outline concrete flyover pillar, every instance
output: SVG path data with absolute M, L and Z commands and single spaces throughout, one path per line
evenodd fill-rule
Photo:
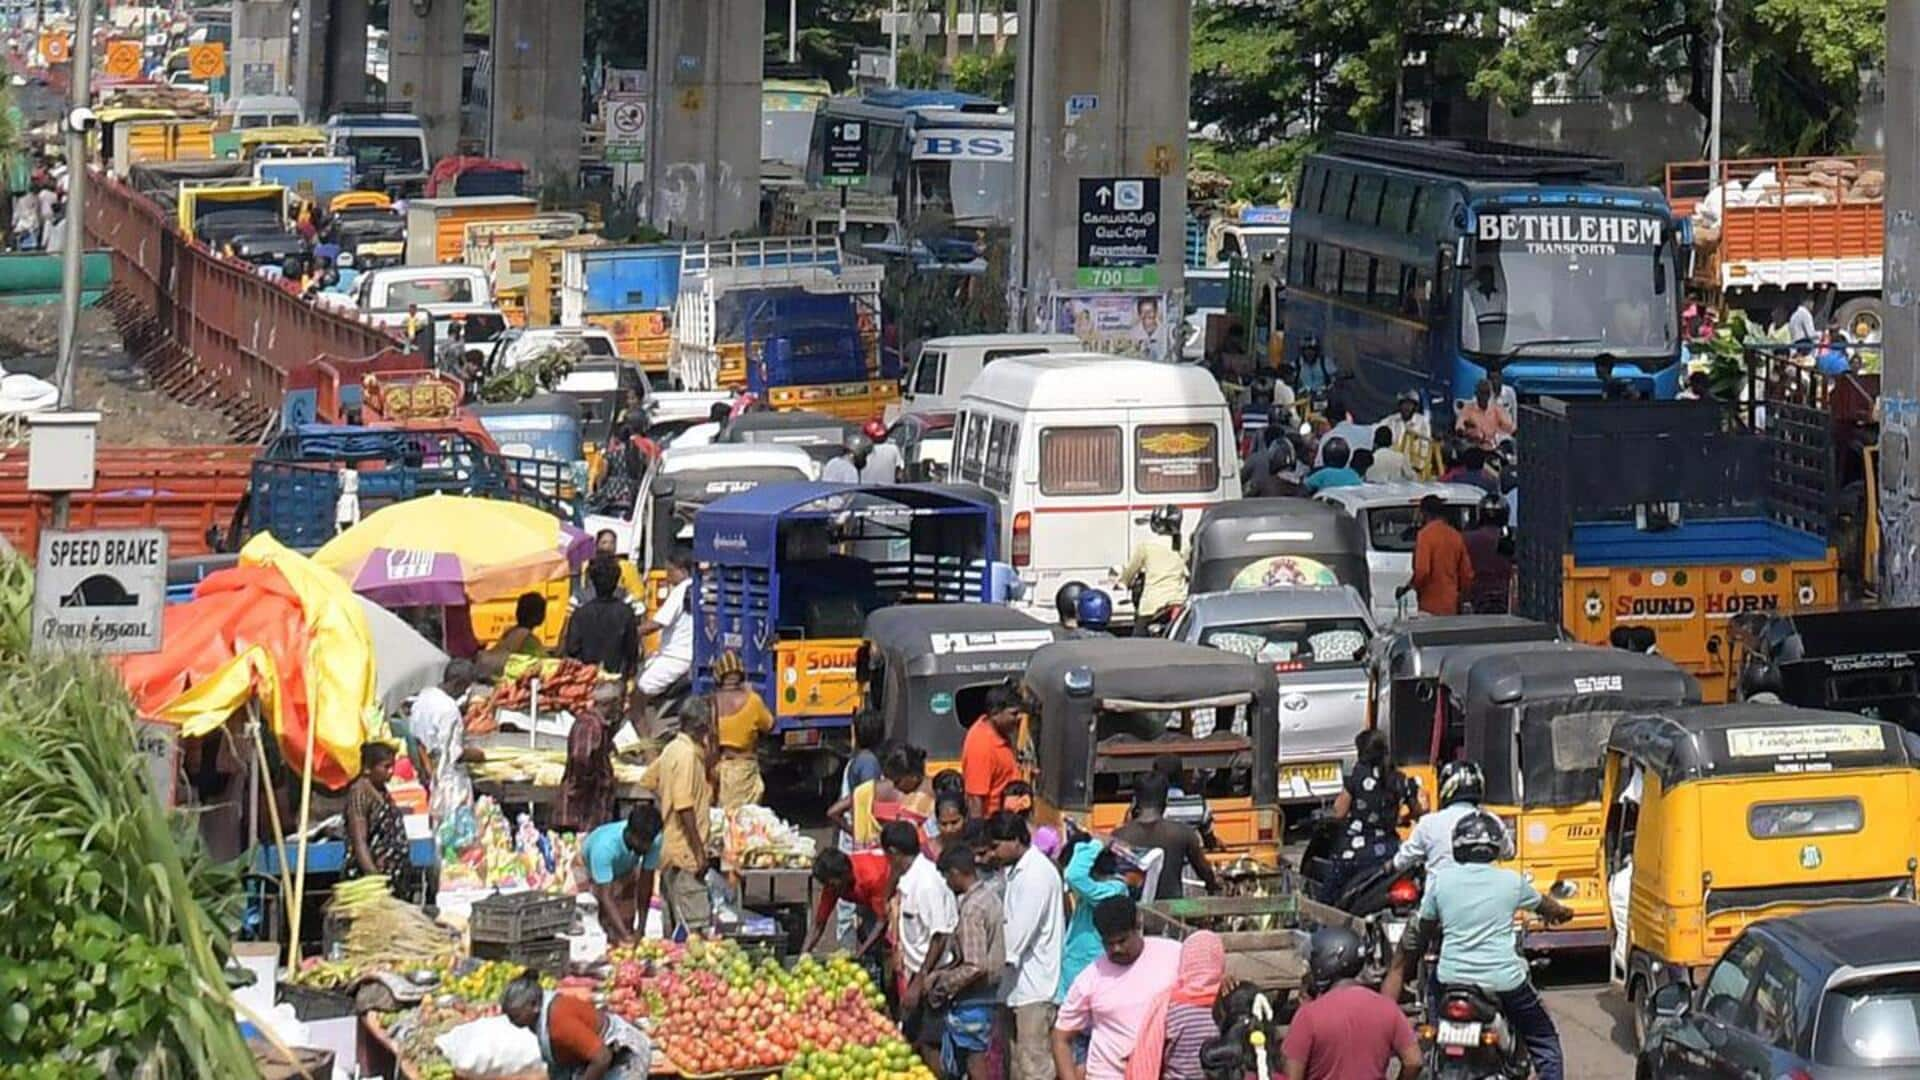
M 648 217 L 653 226 L 673 236 L 700 239 L 758 231 L 762 58 L 766 15 L 763 0 L 652 0 L 650 5 L 649 66 L 652 89 L 647 166 Z
M 393 0 L 389 9 L 389 68 L 387 92 L 388 100 L 410 102 L 412 111 L 422 119 L 430 153 L 435 159 L 455 153 L 460 133 L 464 4 L 459 0 Z
M 563 179 L 571 183 L 577 178 L 583 123 L 583 66 L 586 0 L 495 0 L 491 56 L 493 64 L 489 143 L 493 156 L 523 161 L 540 180 Z
M 343 104 L 367 100 L 367 38 L 369 4 L 364 0 L 300 0 L 300 30 L 297 62 L 299 97 L 308 116 L 320 121 Z
M 1132 304 L 1144 355 L 1178 357 L 1182 296 L 1191 4 L 1188 0 L 1020 0 L 1019 54 L 1016 77 L 1015 222 L 1010 273 L 1014 330 L 1053 329 L 1058 305 L 1077 297 L 1103 296 L 1115 312 Z
M 233 45 L 228 77 L 231 95 L 288 94 L 293 86 L 292 56 L 293 0 L 237 0 L 233 12 Z
M 1884 316 L 1879 480 L 1883 575 L 1878 586 L 1881 602 L 1904 605 L 1920 603 L 1920 0 L 1892 0 L 1887 7 L 1887 77 L 1885 137 L 1887 183 L 1885 196 L 1886 226 L 1883 278 Z

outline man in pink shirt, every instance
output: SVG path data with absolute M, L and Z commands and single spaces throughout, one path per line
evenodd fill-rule
M 1345 927 L 1318 930 L 1310 940 L 1308 989 L 1314 996 L 1298 1010 L 1281 1045 L 1288 1080 L 1376 1080 L 1387 1075 L 1387 1062 L 1399 1058 L 1401 1080 L 1414 1080 L 1422 1071 L 1419 1046 L 1409 1022 L 1394 1002 L 1356 980 L 1364 964 L 1361 939 Z
M 1169 939 L 1143 937 L 1135 901 L 1124 895 L 1104 899 L 1094 907 L 1093 920 L 1105 953 L 1075 978 L 1058 1013 L 1052 1037 L 1052 1053 L 1059 1080 L 1124 1080 L 1128 1058 L 1138 1040 L 1138 1030 L 1160 995 L 1173 986 L 1179 966 L 1180 944 Z M 1091 1037 L 1084 1071 L 1074 1063 L 1073 1041 L 1083 1031 Z
M 1515 430 L 1514 421 L 1502 404 L 1492 398 L 1492 384 L 1483 377 L 1476 386 L 1475 399 L 1460 408 L 1456 421 L 1456 427 L 1460 434 L 1485 450 L 1494 450 L 1502 439 L 1512 436 Z

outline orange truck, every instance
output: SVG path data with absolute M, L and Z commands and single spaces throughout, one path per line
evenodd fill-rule
M 1831 290 L 1831 315 L 1858 341 L 1879 340 L 1882 318 L 1882 265 L 1884 249 L 1884 162 L 1878 157 L 1834 156 L 1819 158 L 1762 158 L 1669 164 L 1666 170 L 1666 193 L 1675 213 L 1692 216 L 1695 253 L 1694 286 L 1723 306 L 1743 310 L 1760 323 L 1768 324 L 1777 305 L 1791 304 L 1796 291 L 1812 288 Z
M 70 512 L 71 528 L 165 528 L 170 558 L 182 558 L 212 553 L 207 531 L 214 527 L 226 529 L 247 492 L 255 448 L 249 444 L 184 447 L 102 447 L 97 451 L 94 489 L 73 495 Z M 24 447 L 0 455 L 0 534 L 19 551 L 31 558 L 37 550 L 40 531 L 52 523 L 51 497 L 27 490 L 28 455 Z

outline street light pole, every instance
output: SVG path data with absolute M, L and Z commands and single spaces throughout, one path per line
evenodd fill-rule
M 889 19 L 890 37 L 889 51 L 890 55 L 888 82 L 890 88 L 897 87 L 897 66 L 900 53 L 899 42 L 899 19 L 900 15 L 899 0 L 892 0 Z
M 1712 60 L 1712 86 L 1710 116 L 1709 162 L 1710 168 L 1709 185 L 1718 185 L 1721 154 L 1722 130 L 1724 41 L 1723 0 L 1715 0 L 1713 12 L 1714 26 L 1714 36 Z
M 797 63 L 798 19 L 798 0 L 789 0 L 789 27 L 787 60 L 789 64 Z
M 68 190 L 66 216 L 62 236 L 62 304 L 60 313 L 56 384 L 59 390 L 59 408 L 66 409 L 72 407 L 78 317 L 82 298 L 83 258 L 86 244 L 84 232 L 85 198 L 87 184 L 86 131 L 77 121 L 90 104 L 90 86 L 95 0 L 76 0 L 69 109 L 66 119 L 65 149 Z

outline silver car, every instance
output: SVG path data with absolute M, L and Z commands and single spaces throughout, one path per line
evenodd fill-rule
M 1354 736 L 1366 725 L 1368 681 L 1365 659 L 1376 625 L 1365 601 L 1351 585 L 1244 590 L 1194 594 L 1168 633 L 1170 639 L 1235 652 L 1274 666 L 1279 687 L 1279 796 L 1282 803 L 1314 802 L 1334 798 L 1355 758 Z

